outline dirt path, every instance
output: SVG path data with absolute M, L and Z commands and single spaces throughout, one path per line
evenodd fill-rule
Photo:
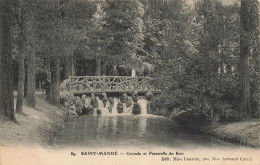
M 0 122 L 0 146 L 25 146 L 29 147 L 38 146 L 48 146 L 49 143 L 54 134 L 63 127 L 64 122 L 67 116 L 65 111 L 53 106 L 49 105 L 45 100 L 45 96 L 37 94 L 36 97 L 36 109 L 24 106 L 24 115 L 16 114 L 16 118 L 18 122 L 18 124 L 11 122 Z

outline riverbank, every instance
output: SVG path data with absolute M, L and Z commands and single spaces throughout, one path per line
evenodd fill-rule
M 244 121 L 228 123 L 222 123 L 216 122 L 211 124 L 207 120 L 207 122 L 203 124 L 199 124 L 206 121 L 206 118 L 201 117 L 197 115 L 197 116 L 193 114 L 193 116 L 189 114 L 186 116 L 184 115 L 176 117 L 170 117 L 166 115 L 165 116 L 176 121 L 178 124 L 188 131 L 193 132 L 209 135 L 209 136 L 214 137 L 221 140 L 233 143 L 238 143 L 238 144 L 254 148 L 260 148 L 260 119 L 255 119 Z M 200 121 L 196 123 L 196 121 L 200 119 L 202 121 Z
M 196 128 L 195 131 L 199 131 L 200 132 L 217 138 L 226 141 L 236 143 L 250 147 L 256 148 L 260 148 L 260 120 L 255 120 L 251 121 L 247 121 L 237 122 L 225 124 L 218 124 Z
M 56 133 L 60 131 L 64 126 L 65 121 L 68 116 L 66 111 L 50 105 L 45 100 L 45 96 L 41 94 L 36 94 L 36 108 L 31 108 L 24 104 L 23 113 L 25 114 L 16 114 L 17 123 L 12 122 L 8 121 L 0 121 L 0 146 L 24 146 L 31 147 L 40 146 L 47 147 Z

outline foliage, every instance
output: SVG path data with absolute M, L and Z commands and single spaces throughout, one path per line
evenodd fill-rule
M 241 121 L 243 119 L 241 114 L 238 112 L 234 110 L 225 108 L 225 109 L 220 112 L 222 113 L 219 113 L 219 121 L 222 122 L 234 122 Z
M 238 50 L 237 46 L 239 41 L 239 16 L 237 5 L 227 6 L 218 1 L 197 1 L 195 10 L 189 7 L 183 2 L 177 7 L 179 7 L 171 17 L 169 16 L 170 27 L 167 35 L 169 36 L 167 42 L 169 46 L 160 55 L 160 60 L 163 60 L 161 65 L 157 63 L 157 68 L 154 74 L 155 79 L 153 83 L 156 87 L 162 90 L 162 95 L 158 98 L 154 100 L 150 107 L 156 108 L 155 112 L 167 116 L 178 117 L 179 115 L 183 116 L 182 112 L 186 112 L 190 115 L 194 114 L 199 114 L 207 118 L 211 121 L 220 113 L 226 109 L 231 109 L 235 110 L 239 96 L 239 81 L 236 70 L 237 58 Z M 170 1 L 168 5 L 174 5 L 175 1 Z
M 106 15 L 104 19 L 106 23 L 104 26 L 104 30 L 108 33 L 106 37 L 110 40 L 106 46 L 106 54 L 107 54 L 106 58 L 110 62 L 116 64 L 120 63 L 122 60 L 131 61 L 130 65 L 135 65 L 137 60 L 132 60 L 138 58 L 139 52 L 143 52 L 143 44 L 144 36 L 143 32 L 144 26 L 143 20 L 142 18 L 144 14 L 143 4 L 142 4 L 137 0 L 107 0 L 106 8 L 105 9 Z

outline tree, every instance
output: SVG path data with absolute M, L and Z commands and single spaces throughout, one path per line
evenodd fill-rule
M 17 100 L 16 107 L 16 111 L 17 113 L 21 113 L 23 110 L 23 105 L 24 91 L 25 75 L 24 54 L 24 43 L 23 45 L 24 39 L 24 24 L 23 19 L 21 15 L 22 13 L 21 8 L 20 6 L 19 19 L 18 17 L 19 21 L 20 29 L 19 27 L 20 32 L 19 45 L 19 55 L 18 59 L 19 65 L 18 82 Z
M 23 0 L 17 0 L 15 4 L 13 4 L 17 6 L 17 10 L 15 22 L 17 25 L 17 34 L 12 34 L 18 38 L 15 40 L 18 48 L 18 70 L 19 68 L 18 75 L 18 85 L 17 96 L 16 109 L 16 113 L 22 113 L 23 109 L 24 92 L 25 78 L 25 63 L 24 65 L 25 59 L 24 53 L 25 55 L 25 46 L 24 42 L 26 42 L 25 39 L 25 22 L 24 15 L 25 17 L 24 8 L 24 4 Z
M 240 112 L 245 113 L 243 114 L 251 115 L 251 106 L 250 87 L 250 62 L 249 64 L 250 53 L 253 49 L 253 44 L 257 42 L 258 40 L 258 35 L 257 35 L 259 27 L 259 11 L 258 4 L 257 0 L 241 0 L 240 19 L 241 17 L 240 26 L 241 30 L 240 37 L 240 56 L 239 61 L 240 85 L 241 83 L 240 90 Z
M 18 48 L 19 46 L 20 66 L 21 67 L 25 67 L 22 65 L 24 58 L 23 60 L 23 55 L 25 55 L 27 60 L 26 61 L 27 70 L 26 89 L 25 94 L 26 92 L 26 101 L 29 107 L 35 107 L 35 89 L 36 85 L 35 78 L 36 69 L 35 60 L 35 49 L 36 45 L 35 28 L 36 30 L 35 24 L 36 20 L 35 17 L 36 13 L 35 11 L 35 7 L 37 3 L 36 1 L 27 1 L 21 0 L 19 5 L 20 5 L 19 10 L 21 10 L 19 14 L 18 15 L 18 24 L 21 32 L 20 35 L 20 42 Z M 22 80 L 23 75 L 23 68 L 20 69 L 19 96 L 19 103 L 21 100 L 22 84 L 24 80 Z M 22 104 L 18 104 L 19 107 Z
M 12 57 L 11 48 L 12 50 L 11 41 L 11 14 L 12 16 L 11 7 L 12 3 L 8 0 L 1 0 L 0 3 L 0 56 L 0 63 L 1 61 L 0 70 L 1 79 L 0 88 L 1 92 L 0 97 L 0 115 L 9 120 L 16 120 L 15 118 L 14 109 L 13 88 L 13 82 Z
M 241 22 L 240 26 L 241 30 L 240 39 L 240 70 L 240 82 L 241 86 L 240 91 L 241 93 L 240 98 L 241 102 L 240 107 L 240 111 L 243 113 L 254 117 L 259 116 L 260 98 L 260 93 L 259 64 L 259 7 L 259 2 L 256 0 L 250 0 L 246 1 L 242 0 L 241 3 Z
M 259 18 L 255 18 L 255 21 L 257 21 L 256 25 L 257 25 L 256 28 L 257 32 L 256 30 L 257 33 L 256 33 L 258 37 L 258 41 L 256 38 L 257 43 L 256 46 L 256 58 L 258 59 L 257 61 L 258 69 L 258 73 L 257 82 L 258 80 L 257 87 L 258 85 L 257 94 L 258 94 L 257 101 L 256 115 L 257 115 L 259 119 L 260 117 L 260 29 L 258 28 L 257 27 L 259 27 L 260 25 L 260 7 L 259 0 L 256 5 L 257 10 L 254 11 L 256 12 L 258 11 L 257 17 Z
M 154 74 L 154 83 L 156 87 L 162 90 L 162 94 L 158 99 L 154 101 L 154 105 L 158 107 L 158 113 L 168 116 L 177 114 L 190 110 L 194 112 L 198 112 L 205 116 L 210 120 L 218 119 L 218 115 L 222 115 L 222 112 L 228 112 L 225 114 L 236 114 L 233 117 L 237 120 L 241 119 L 238 112 L 234 111 L 238 102 L 238 86 L 236 72 L 227 71 L 233 66 L 237 64 L 236 58 L 239 51 L 237 47 L 239 44 L 239 18 L 239 8 L 237 4 L 225 5 L 220 1 L 210 0 L 198 0 L 192 8 L 183 1 L 170 1 L 160 2 L 159 5 L 149 5 L 148 9 L 152 14 L 152 18 L 156 18 L 162 21 L 164 19 L 169 22 L 169 29 L 166 33 L 165 38 L 152 38 L 156 42 L 165 40 L 168 46 L 158 46 L 157 51 L 157 59 L 154 63 L 156 67 Z M 218 72 L 219 67 L 222 70 L 220 75 Z M 150 29 L 151 33 L 155 31 Z M 162 113 L 161 109 L 165 109 Z
M 74 61 L 74 60 L 73 56 L 65 56 L 65 63 L 64 67 L 65 65 L 64 75 L 65 73 L 64 78 L 66 79 L 70 77 L 68 76 L 75 76 L 75 71 L 72 70 L 75 70 Z
M 96 63 L 96 74 L 97 76 L 101 76 L 101 56 L 102 50 L 100 41 L 102 36 L 103 28 L 104 23 L 105 25 L 104 18 L 106 13 L 103 10 L 101 3 L 97 3 L 97 9 L 93 16 L 92 20 L 93 24 L 93 28 L 94 27 L 92 32 L 94 32 L 95 38 L 93 38 L 96 45 L 94 49 L 96 49 L 95 61 Z
M 139 57 L 140 53 L 144 51 L 143 48 L 143 44 L 144 36 L 143 32 L 144 28 L 143 18 L 144 14 L 144 5 L 137 0 L 122 0 L 118 1 L 114 0 L 108 0 L 106 6 L 105 10 L 106 14 L 104 20 L 107 23 L 104 25 L 104 29 L 107 35 L 106 34 L 107 41 L 105 45 L 106 54 L 107 55 L 103 58 L 111 64 L 119 64 L 124 59 L 129 66 L 138 66 Z
M 35 27 L 33 26 L 35 19 L 34 21 L 34 17 L 32 11 L 28 11 L 27 25 L 26 29 L 27 43 L 27 68 L 28 72 L 27 77 L 27 92 L 26 99 L 28 106 L 33 107 L 35 107 L 35 86 L 36 88 L 35 81 L 35 59 L 35 44 L 34 46 L 35 41 L 34 34 L 35 36 L 34 29 Z
M 50 97 L 50 101 L 52 105 L 57 106 L 59 107 L 60 103 L 60 61 L 59 57 L 55 57 L 51 59 L 51 82 Z

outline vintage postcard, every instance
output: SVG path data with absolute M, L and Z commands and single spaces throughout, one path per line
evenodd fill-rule
M 176 165 L 260 165 L 260 37 L 259 0 L 0 0 L 0 165 Z

